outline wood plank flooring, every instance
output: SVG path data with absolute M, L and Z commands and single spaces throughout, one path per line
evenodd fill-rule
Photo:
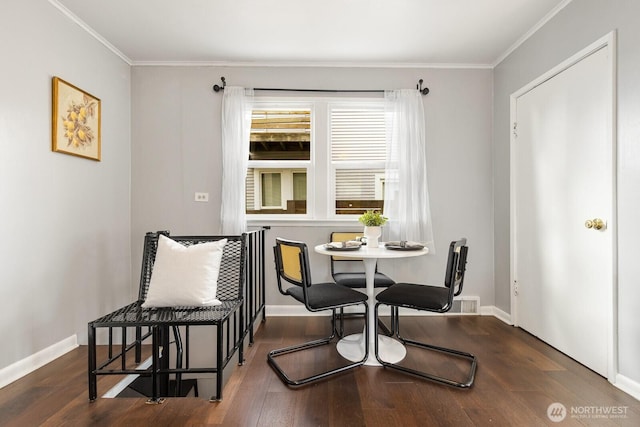
M 334 378 L 298 389 L 286 388 L 265 361 L 269 350 L 321 336 L 329 330 L 328 317 L 269 318 L 257 331 L 255 344 L 246 350 L 244 366 L 236 367 L 225 385 L 223 402 L 211 403 L 203 398 L 168 398 L 162 405 L 147 405 L 142 398 L 99 399 L 90 404 L 87 392 L 87 347 L 82 346 L 40 369 L 0 390 L 0 426 L 367 426 L 532 426 L 551 425 L 574 426 L 640 426 L 640 402 L 611 385 L 603 378 L 523 331 L 509 326 L 492 317 L 476 316 L 406 317 L 402 324 L 405 335 L 440 345 L 467 351 L 478 355 L 478 369 L 474 386 L 469 390 L 453 389 L 382 368 L 361 367 Z M 308 353 L 289 355 L 282 362 L 291 372 L 302 375 L 320 367 L 342 363 L 332 346 Z M 438 356 L 426 355 L 410 348 L 405 363 L 419 363 L 445 375 L 463 375 L 464 365 Z M 561 423 L 553 423 L 546 414 L 549 404 L 561 402 L 569 413 Z M 102 395 L 121 378 L 108 376 L 99 378 L 98 393 Z M 361 328 L 360 320 L 349 320 L 347 327 L 353 332 Z M 616 407 L 617 417 L 602 414 Z

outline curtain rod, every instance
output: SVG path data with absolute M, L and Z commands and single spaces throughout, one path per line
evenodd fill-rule
M 253 88 L 253 90 L 258 91 L 277 91 L 300 92 L 313 92 L 336 93 L 382 93 L 386 90 L 362 90 L 318 89 L 303 89 L 281 88 Z M 422 95 L 427 95 L 429 92 L 429 88 L 425 87 L 425 88 L 422 87 L 423 79 L 420 79 L 416 88 Z M 213 91 L 218 92 L 223 91 L 226 85 L 226 81 L 225 77 L 221 77 L 222 86 L 215 84 L 213 87 Z

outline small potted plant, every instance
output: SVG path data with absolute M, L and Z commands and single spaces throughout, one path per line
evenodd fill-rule
M 373 248 L 378 248 L 378 240 L 382 232 L 381 228 L 386 222 L 388 218 L 384 216 L 378 211 L 372 210 L 368 210 L 357 219 L 364 225 L 364 235 L 367 239 L 367 246 Z

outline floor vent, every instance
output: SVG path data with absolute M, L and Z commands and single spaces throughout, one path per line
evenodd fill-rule
M 454 300 L 452 308 L 449 313 L 474 314 L 479 314 L 479 297 L 462 297 L 462 298 Z

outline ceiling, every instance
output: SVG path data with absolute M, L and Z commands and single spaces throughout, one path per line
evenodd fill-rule
M 492 66 L 501 60 L 509 51 L 571 0 L 48 0 L 56 7 L 108 46 L 130 64 L 205 63 L 215 64 L 389 66 Z

